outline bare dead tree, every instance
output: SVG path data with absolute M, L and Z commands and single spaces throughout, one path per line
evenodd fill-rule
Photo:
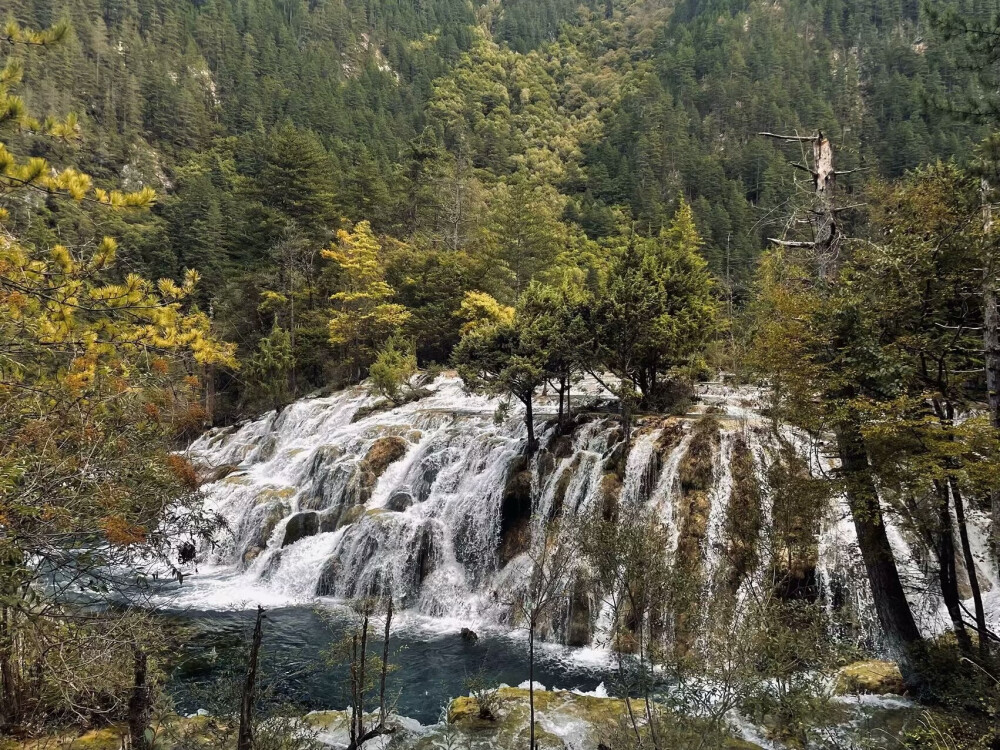
M 835 273 L 840 244 L 843 237 L 837 214 L 850 207 L 837 207 L 835 198 L 837 177 L 854 171 L 836 171 L 834 164 L 834 151 L 831 143 L 820 130 L 815 133 L 807 136 L 787 135 L 763 132 L 758 135 L 787 142 L 807 143 L 811 145 L 811 158 L 804 162 L 789 162 L 792 167 L 808 172 L 812 176 L 814 203 L 809 210 L 813 239 L 804 241 L 769 238 L 770 242 L 787 247 L 810 248 L 814 250 L 819 278 L 823 280 L 831 280 Z
M 373 721 L 365 722 L 365 698 L 372 686 L 367 675 L 368 665 L 368 637 L 377 602 L 369 600 L 362 602 L 361 609 L 362 621 L 359 630 L 352 635 L 350 647 L 349 681 L 351 705 L 350 710 L 349 744 L 346 750 L 357 750 L 373 739 L 396 732 L 396 727 L 390 725 L 387 697 L 387 678 L 389 667 L 390 631 L 393 612 L 392 597 L 387 595 L 382 650 L 378 666 L 378 713 Z

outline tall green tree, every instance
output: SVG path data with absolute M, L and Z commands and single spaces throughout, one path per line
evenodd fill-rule
M 670 225 L 655 237 L 647 238 L 631 235 L 614 250 L 606 286 L 595 298 L 591 325 L 597 365 L 612 373 L 619 379 L 623 405 L 636 398 L 653 407 L 662 401 L 663 378 L 680 375 L 682 368 L 690 372 L 698 368 L 706 346 L 718 332 L 720 311 L 712 277 L 698 251 L 701 244 L 690 207 L 682 201 Z

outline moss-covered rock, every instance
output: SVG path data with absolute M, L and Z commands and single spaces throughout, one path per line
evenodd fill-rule
M 602 502 L 602 512 L 604 520 L 610 520 L 616 517 L 622 486 L 621 480 L 617 474 L 610 472 L 603 475 L 600 486 L 600 495 Z
M 577 694 L 572 692 L 536 690 L 534 695 L 536 715 L 536 736 L 540 747 L 555 750 L 567 747 L 567 743 L 558 735 L 559 727 L 572 727 L 572 746 L 580 746 L 582 733 L 588 736 L 582 747 L 596 747 L 601 743 L 609 744 L 619 729 L 621 720 L 628 714 L 622 699 Z M 496 704 L 494 721 L 483 717 L 479 702 L 475 697 L 456 698 L 448 705 L 447 720 L 452 732 L 459 737 L 458 746 L 517 748 L 527 746 L 529 733 L 529 694 L 527 689 L 504 687 L 497 690 L 491 701 Z M 759 750 L 758 746 L 736 738 L 726 738 L 718 747 L 728 750 Z M 424 744 L 417 745 L 418 750 L 430 750 L 440 739 L 430 735 Z
M 203 475 L 202 481 L 206 483 L 221 481 L 237 470 L 238 465 L 234 464 L 223 464 L 219 466 L 209 468 Z
M 78 750 L 119 750 L 127 745 L 127 726 L 108 726 L 81 733 L 54 733 L 31 739 L 17 741 L 0 739 L 0 750 Z M 218 747 L 218 734 L 210 731 L 209 723 L 218 720 L 205 716 L 181 717 L 175 715 L 156 727 L 156 750 L 207 750 Z
M 400 459 L 405 455 L 410 445 L 404 438 L 397 435 L 388 435 L 377 439 L 368 450 L 358 466 L 358 470 L 355 476 L 352 489 L 352 498 L 355 503 L 364 504 L 370 499 L 372 491 L 382 475 L 391 464 Z
M 905 693 L 905 686 L 898 666 L 892 662 L 876 660 L 867 660 L 853 663 L 842 668 L 837 674 L 835 688 L 836 694 L 896 694 L 901 695 Z
M 283 487 L 271 486 L 265 488 L 258 493 L 254 501 L 256 506 L 264 505 L 278 501 L 288 500 L 296 494 L 298 488 L 292 487 Z

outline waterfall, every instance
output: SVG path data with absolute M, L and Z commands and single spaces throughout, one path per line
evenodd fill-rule
M 223 608 L 314 602 L 317 598 L 348 599 L 391 589 L 404 612 L 486 627 L 506 619 L 503 603 L 522 586 L 533 545 L 543 544 L 547 521 L 614 507 L 645 508 L 659 515 L 673 539 L 663 555 L 674 556 L 681 531 L 681 467 L 691 448 L 697 414 L 680 417 L 638 417 L 627 445 L 616 417 L 578 408 L 571 424 L 557 427 L 552 397 L 541 397 L 536 407 L 540 448 L 529 461 L 524 456 L 527 438 L 522 409 L 498 410 L 497 400 L 466 394 L 458 378 L 444 374 L 428 385 L 424 397 L 401 406 L 386 405 L 358 387 L 327 396 L 307 398 L 243 424 L 210 431 L 191 444 L 186 455 L 212 480 L 202 487 L 209 508 L 224 517 L 228 529 L 214 545 L 202 547 L 184 586 L 171 594 L 170 605 Z M 739 481 L 748 486 L 761 519 L 753 567 L 739 573 L 738 597 L 765 583 L 776 551 L 772 519 L 776 499 L 769 476 L 784 447 L 800 457 L 809 475 L 830 474 L 837 466 L 821 443 L 785 427 L 776 434 L 757 409 L 760 391 L 710 386 L 700 396 L 718 422 L 700 551 L 705 595 L 710 597 L 732 546 L 727 527 L 736 502 L 734 460 L 737 443 L 746 458 Z M 846 501 L 835 495 L 820 512 L 810 569 L 818 596 L 833 610 L 846 611 L 857 626 L 855 636 L 874 643 L 876 630 L 868 587 Z M 571 599 L 551 627 L 552 635 L 572 644 L 603 643 L 610 615 L 601 593 L 572 582 Z M 888 515 L 888 530 L 922 626 L 930 632 L 946 626 L 914 540 Z M 986 518 L 973 511 L 971 533 L 989 603 L 998 606 L 997 578 L 985 540 Z

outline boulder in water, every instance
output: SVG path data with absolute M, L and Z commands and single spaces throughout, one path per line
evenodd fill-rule
M 461 630 L 461 636 L 462 640 L 471 643 L 476 643 L 479 638 L 477 633 L 469 628 L 463 627 Z
M 410 493 L 406 491 L 398 491 L 389 498 L 384 507 L 388 511 L 401 512 L 413 505 L 414 499 Z
M 841 669 L 837 675 L 835 690 L 836 694 L 897 694 L 901 695 L 905 693 L 905 685 L 898 666 L 893 662 L 874 660 L 868 660 L 850 664 Z
M 336 582 L 340 569 L 340 563 L 338 557 L 331 557 L 324 565 L 321 571 L 315 592 L 317 596 L 333 596 L 336 591 Z
M 183 565 L 194 560 L 197 552 L 195 544 L 189 540 L 181 543 L 178 547 L 178 562 Z
M 304 538 L 315 535 L 319 532 L 319 515 L 314 511 L 307 511 L 294 514 L 289 520 L 285 528 L 285 532 L 281 546 L 284 548 Z

